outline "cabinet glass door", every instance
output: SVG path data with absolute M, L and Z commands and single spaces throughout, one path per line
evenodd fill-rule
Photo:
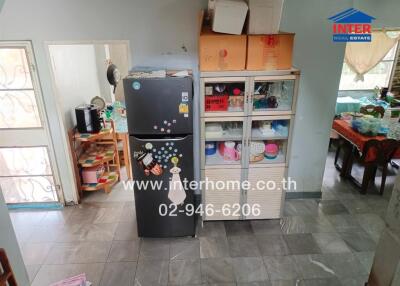
M 267 117 L 262 117 L 255 119 L 254 117 L 251 123 L 249 149 L 249 166 L 260 164 L 273 164 L 286 165 L 286 158 L 288 143 L 288 138 L 290 130 L 290 117 L 282 117 L 271 116 Z
M 246 81 L 244 78 L 234 79 L 231 78 L 227 79 L 221 78 L 219 79 L 208 79 L 204 81 L 203 86 L 204 102 L 203 107 L 205 116 L 243 116 L 245 111 L 245 107 Z
M 242 146 L 244 127 L 242 119 L 231 119 L 228 121 L 220 121 L 212 119 L 204 122 L 204 144 L 205 166 L 222 165 L 236 165 L 240 168 L 242 156 Z
M 292 113 L 293 104 L 294 100 L 295 88 L 295 77 L 289 79 L 279 78 L 275 79 L 259 78 L 255 78 L 254 84 L 254 88 L 252 98 L 252 107 L 253 115 L 284 114 L 288 114 Z

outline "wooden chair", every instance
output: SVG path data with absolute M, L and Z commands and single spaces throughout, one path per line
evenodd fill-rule
M 3 248 L 0 248 L 0 266 L 1 264 L 0 271 L 0 286 L 17 286 L 17 283 L 13 273 L 12 269 L 5 251 Z
M 360 113 L 368 115 L 372 115 L 372 116 L 376 117 L 380 116 L 380 118 L 383 118 L 385 111 L 385 109 L 381 106 L 368 105 L 360 108 Z
M 400 142 L 396 140 L 392 139 L 378 140 L 372 139 L 367 142 L 364 146 L 363 151 L 361 157 L 359 155 L 357 149 L 353 154 L 354 158 L 358 161 L 358 163 L 364 166 L 364 171 L 363 178 L 361 183 L 356 180 L 350 173 L 351 180 L 358 186 L 361 187 L 361 193 L 365 194 L 367 190 L 369 183 L 375 179 L 376 173 L 378 167 L 382 167 L 382 177 L 380 189 L 380 194 L 382 195 L 384 190 L 387 174 L 387 168 L 393 156 L 396 151 L 400 146 Z

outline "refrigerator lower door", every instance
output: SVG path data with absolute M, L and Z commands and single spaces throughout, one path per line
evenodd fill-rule
M 194 197 L 193 190 L 189 189 L 188 182 L 185 189 L 185 181 L 189 182 L 193 180 L 193 135 L 188 135 L 184 137 L 161 139 L 146 139 L 130 136 L 130 141 L 131 153 L 133 157 L 132 162 L 132 166 L 134 177 L 134 188 L 138 233 L 140 237 L 166 237 L 193 236 L 195 233 L 195 219 L 194 214 L 186 212 L 188 203 L 194 207 Z

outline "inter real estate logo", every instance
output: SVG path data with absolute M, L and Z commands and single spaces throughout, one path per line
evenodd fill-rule
M 354 8 L 350 8 L 339 13 L 327 19 L 333 21 L 332 31 L 333 33 L 333 42 L 370 42 L 372 37 L 371 36 L 371 23 L 375 18 L 362 12 Z

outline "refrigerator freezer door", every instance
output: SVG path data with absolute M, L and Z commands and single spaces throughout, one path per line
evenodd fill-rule
M 143 139 L 132 136 L 130 138 L 131 153 L 133 157 L 132 162 L 133 173 L 135 177 L 135 185 L 134 189 L 138 231 L 139 237 L 164 237 L 193 236 L 195 233 L 195 222 L 194 215 L 191 215 L 186 212 L 186 207 L 189 203 L 194 206 L 194 198 L 193 191 L 189 189 L 189 183 L 186 184 L 186 190 L 184 183 L 186 179 L 189 182 L 193 180 L 193 135 L 188 135 L 184 137 L 169 139 Z M 172 205 L 175 202 L 177 206 L 176 211 Z M 160 209 L 162 213 L 167 215 L 160 214 Z
M 125 99 L 127 108 L 128 128 L 129 134 L 140 135 L 154 135 L 191 134 L 193 129 L 192 120 L 192 111 L 193 89 L 192 78 L 188 77 L 184 78 L 179 78 L 167 77 L 165 78 L 144 78 L 138 79 L 128 78 L 124 79 L 124 83 Z

